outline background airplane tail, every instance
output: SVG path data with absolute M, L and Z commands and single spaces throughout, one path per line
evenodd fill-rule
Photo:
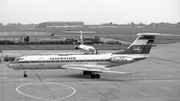
M 161 34 L 158 33 L 141 33 L 137 34 L 138 36 L 138 37 L 125 51 L 121 51 L 113 54 L 149 54 L 150 51 L 154 41 L 155 37 L 156 36 Z

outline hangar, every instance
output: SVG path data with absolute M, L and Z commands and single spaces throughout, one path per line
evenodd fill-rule
M 27 43 L 32 42 L 38 42 L 40 39 L 45 38 L 52 38 L 53 36 L 54 35 L 49 32 L 0 32 L 0 43 L 1 45 L 6 44 L 17 44 L 27 42 Z
M 0 32 L 0 45 L 14 45 L 31 44 L 73 44 L 78 43 L 79 36 L 78 34 L 74 35 L 70 34 L 53 34 L 50 32 Z M 93 42 L 93 38 L 91 38 L 87 37 L 89 38 L 84 38 L 83 37 L 84 41 L 89 41 L 87 42 L 91 43 Z

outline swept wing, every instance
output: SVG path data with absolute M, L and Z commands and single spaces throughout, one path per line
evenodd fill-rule
M 70 64 L 72 65 L 65 65 L 61 67 L 64 69 L 69 69 L 78 70 L 90 72 L 106 73 L 111 73 L 126 74 L 133 74 L 130 72 L 122 72 L 113 70 L 108 68 L 104 66 L 98 65 L 90 65 L 82 64 L 84 65 L 78 64 L 80 65 L 74 64 L 75 65 Z

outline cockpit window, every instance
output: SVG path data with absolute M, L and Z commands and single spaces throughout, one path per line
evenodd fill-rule
M 19 61 L 25 59 L 23 58 L 19 58 L 15 59 L 15 61 Z

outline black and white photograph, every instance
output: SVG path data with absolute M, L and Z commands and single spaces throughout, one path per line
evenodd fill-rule
M 0 101 L 179 101 L 180 99 L 180 0 L 0 0 Z

